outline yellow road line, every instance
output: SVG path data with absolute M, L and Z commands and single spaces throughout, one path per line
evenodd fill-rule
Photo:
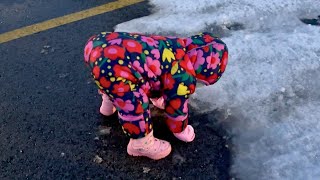
M 43 31 L 60 26 L 77 21 L 90 17 L 108 12 L 121 8 L 138 3 L 143 1 L 145 0 L 117 0 L 119 1 L 112 2 L 99 6 L 85 10 L 74 13 L 60 17 L 52 19 L 39 23 L 24 27 L 11 31 L 1 34 L 0 35 L 0 44 L 6 42 L 23 37 L 36 33 Z

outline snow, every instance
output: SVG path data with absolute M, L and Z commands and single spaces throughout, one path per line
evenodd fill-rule
M 222 39 L 228 46 L 230 54 L 229 64 L 225 73 L 219 82 L 213 86 L 198 88 L 193 98 L 193 105 L 204 113 L 209 113 L 217 109 L 225 113 L 224 117 L 220 115 L 219 123 L 223 123 L 232 137 L 232 143 L 234 144 L 232 174 L 242 179 L 316 179 L 320 177 L 320 79 L 320 27 L 303 24 L 298 18 L 315 17 L 320 14 L 320 0 L 241 0 L 237 1 L 227 0 L 223 1 L 211 0 L 194 1 L 190 0 L 151 0 L 150 3 L 154 6 L 152 15 L 116 25 L 116 31 L 122 31 L 184 36 L 188 36 L 203 31 L 209 31 L 222 35 Z M 229 31 L 228 27 L 241 24 L 240 28 Z M 204 106 L 204 102 L 209 103 L 211 106 Z M 208 100 L 208 95 L 214 99 Z

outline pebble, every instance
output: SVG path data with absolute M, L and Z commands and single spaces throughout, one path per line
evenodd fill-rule
M 147 172 L 148 174 L 151 169 L 147 167 L 143 167 L 143 173 L 147 174 Z
M 109 135 L 111 131 L 111 127 L 104 126 L 100 126 L 99 129 L 99 134 L 102 135 Z
M 43 48 L 40 53 L 43 54 L 48 54 L 49 53 L 49 49 L 51 53 L 55 52 L 55 49 L 53 48 L 50 47 L 52 46 L 46 45 L 44 46 L 43 47 Z
M 62 73 L 58 74 L 59 78 L 64 78 L 68 76 L 68 73 Z
M 96 155 L 93 160 L 95 163 L 100 164 L 104 161 L 103 160 L 100 156 Z

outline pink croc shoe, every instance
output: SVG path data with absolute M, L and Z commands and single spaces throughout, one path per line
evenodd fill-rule
M 147 157 L 154 160 L 158 160 L 163 158 L 169 155 L 171 151 L 171 146 L 169 142 L 155 138 L 153 135 L 153 131 L 152 131 L 145 137 L 138 139 L 130 139 L 129 143 L 127 147 L 127 153 L 132 156 L 142 156 Z
M 192 142 L 194 140 L 195 136 L 194 130 L 192 126 L 190 125 L 189 125 L 180 133 L 173 133 L 175 137 L 182 141 L 187 142 Z
M 102 101 L 100 109 L 100 113 L 106 116 L 109 116 L 113 114 L 116 110 L 116 109 L 113 105 L 112 100 L 111 102 L 109 98 L 106 94 L 102 94 Z

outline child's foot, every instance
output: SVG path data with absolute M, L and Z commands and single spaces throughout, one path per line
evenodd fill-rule
M 158 98 L 150 98 L 150 100 L 154 106 L 155 106 L 160 109 L 165 109 L 164 100 L 162 95 L 161 97 L 157 99 Z
M 180 133 L 173 133 L 175 137 L 182 141 L 186 142 L 190 142 L 194 140 L 195 136 L 194 130 L 192 126 L 190 125 L 189 125 Z
M 144 156 L 150 158 L 154 160 L 158 160 L 163 158 L 169 155 L 171 151 L 171 146 L 169 142 L 155 138 L 153 135 L 153 131 L 146 136 L 146 137 L 138 139 L 130 139 L 130 141 L 127 147 L 127 151 L 129 155 L 136 156 Z
M 109 116 L 113 114 L 116 110 L 116 109 L 113 105 L 112 100 L 111 102 L 109 98 L 106 94 L 102 94 L 102 101 L 100 109 L 100 113 L 106 116 Z

